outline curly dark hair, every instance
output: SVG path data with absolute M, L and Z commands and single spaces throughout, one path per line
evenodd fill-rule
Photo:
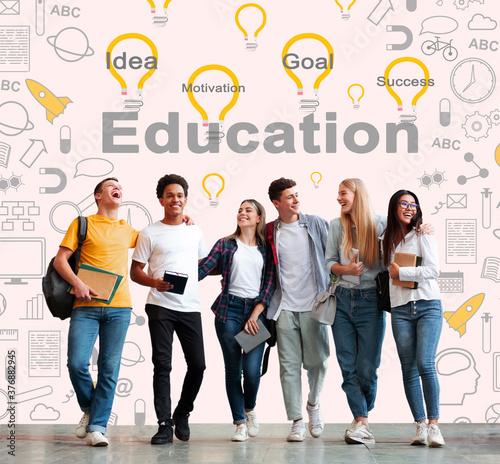
M 156 194 L 158 199 L 162 198 L 164 193 L 165 187 L 171 184 L 179 184 L 183 188 L 186 199 L 188 195 L 188 184 L 186 180 L 182 176 L 174 174 L 168 174 L 159 179 L 156 189 Z
M 296 186 L 296 181 L 282 177 L 273 181 L 270 185 L 268 190 L 268 194 L 271 201 L 275 200 L 279 201 L 281 197 L 282 192 L 287 189 Z

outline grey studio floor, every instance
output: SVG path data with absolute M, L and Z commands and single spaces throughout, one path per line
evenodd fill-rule
M 343 440 L 344 424 L 326 424 L 323 436 L 317 440 L 309 436 L 302 443 L 286 443 L 286 437 L 290 428 L 289 424 L 261 424 L 259 436 L 242 443 L 234 443 L 229 440 L 235 428 L 229 424 L 191 424 L 191 441 L 181 442 L 174 438 L 172 445 L 150 446 L 149 439 L 156 431 L 156 427 L 113 426 L 109 428 L 110 447 L 94 448 L 85 445 L 85 440 L 79 440 L 73 433 L 75 425 L 17 425 L 16 457 L 7 455 L 7 426 L 0 426 L 1 450 L 0 463 L 76 463 L 80 464 L 131 463 L 239 463 L 347 463 L 355 464 L 374 463 L 475 463 L 479 464 L 500 463 L 500 424 L 442 424 L 441 429 L 446 440 L 446 447 L 432 449 L 421 446 L 409 446 L 409 439 L 415 430 L 412 424 L 372 424 L 377 443 L 370 445 L 346 445 Z

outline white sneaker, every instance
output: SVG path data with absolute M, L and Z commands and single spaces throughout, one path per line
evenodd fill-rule
M 301 442 L 305 439 L 306 435 L 305 425 L 304 424 L 303 420 L 298 420 L 300 421 L 294 421 L 291 431 L 288 436 L 287 439 L 288 442 Z
M 109 442 L 108 440 L 101 432 L 97 431 L 92 431 L 94 432 L 89 432 L 87 435 L 87 445 L 99 447 L 108 446 Z
M 245 411 L 245 415 L 247 420 L 248 435 L 251 437 L 254 437 L 258 435 L 259 431 L 259 424 L 257 420 L 256 414 L 254 410 L 250 411 Z
M 442 435 L 440 430 L 437 424 L 430 424 L 428 428 L 428 443 L 429 447 L 440 447 L 446 444 L 445 443 L 445 442 Z
M 417 428 L 415 434 L 411 440 L 411 445 L 427 445 L 427 441 L 428 431 L 427 425 L 425 422 L 421 422 L 416 424 Z
M 243 424 L 238 424 L 236 428 L 235 434 L 232 436 L 231 441 L 239 442 L 243 442 L 247 440 L 248 438 L 248 429 L 246 425 L 247 424 L 241 423 Z
M 75 431 L 76 437 L 84 439 L 87 435 L 87 430 L 86 430 L 89 420 L 89 415 L 88 413 L 84 413 Z
M 308 404 L 306 408 L 309 416 L 309 430 L 312 437 L 317 438 L 321 436 L 323 432 L 324 428 L 324 422 L 322 414 L 318 404 L 313 407 Z
M 346 443 L 351 444 L 375 443 L 374 435 L 371 430 L 366 427 L 361 421 L 357 422 L 354 418 L 354 420 L 346 431 L 344 437 Z

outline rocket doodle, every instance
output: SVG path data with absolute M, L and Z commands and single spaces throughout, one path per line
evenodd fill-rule
M 65 109 L 67 104 L 72 102 L 68 97 L 57 97 L 45 87 L 41 84 L 33 80 L 27 79 L 26 82 L 28 88 L 34 97 L 47 111 L 47 120 L 52 123 L 54 118 L 61 114 Z
M 464 335 L 466 331 L 466 324 L 469 320 L 477 311 L 481 305 L 484 299 L 485 295 L 483 292 L 472 297 L 465 302 L 454 312 L 444 312 L 443 316 L 448 322 L 449 326 L 460 333 L 460 337 Z

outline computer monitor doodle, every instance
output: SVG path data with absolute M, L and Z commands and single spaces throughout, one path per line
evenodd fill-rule
M 40 237 L 0 237 L 0 279 L 4 279 L 9 280 L 4 284 L 11 284 L 22 285 L 27 283 L 24 279 L 40 279 L 45 275 L 46 265 L 46 242 L 44 238 Z

